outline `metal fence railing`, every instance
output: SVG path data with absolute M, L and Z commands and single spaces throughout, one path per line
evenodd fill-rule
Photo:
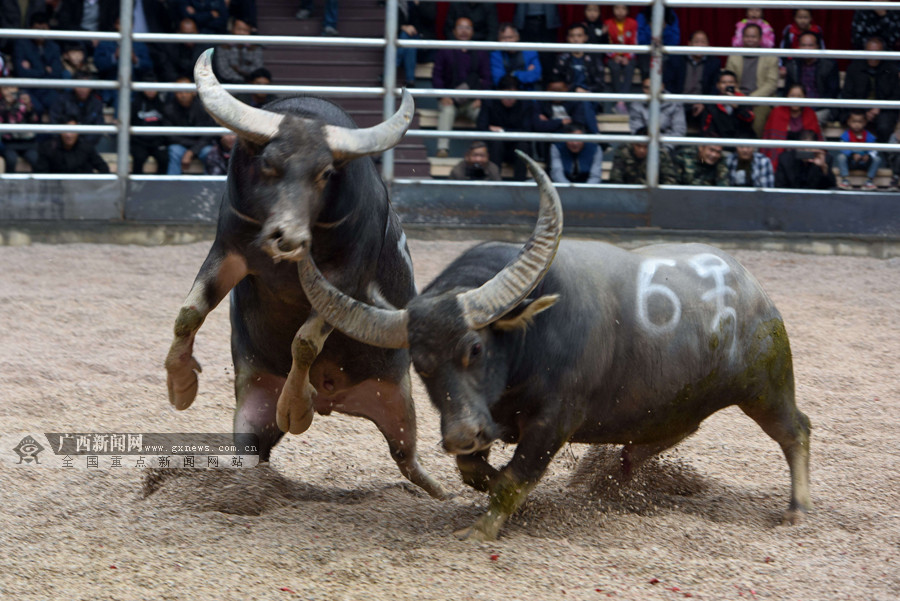
M 663 144 L 698 145 L 710 142 L 708 138 L 665 136 L 659 132 L 661 103 L 716 103 L 721 96 L 683 95 L 662 92 L 662 59 L 664 55 L 727 55 L 900 60 L 900 53 L 841 50 L 800 50 L 786 49 L 667 46 L 661 45 L 664 7 L 719 7 L 746 8 L 746 2 L 735 0 L 632 0 L 630 6 L 652 6 L 652 43 L 648 45 L 547 44 L 517 43 L 515 49 L 560 52 L 575 50 L 594 52 L 626 52 L 650 55 L 650 89 L 649 94 L 522 92 L 420 88 L 410 90 L 414 98 L 441 97 L 464 98 L 516 98 L 528 100 L 556 99 L 601 102 L 647 102 L 649 106 L 648 136 L 597 134 L 558 134 L 410 129 L 408 135 L 422 138 L 491 139 L 555 142 L 573 139 L 607 143 L 648 142 L 647 183 L 650 188 L 659 186 L 659 154 Z M 292 46 L 384 48 L 383 85 L 375 87 L 223 85 L 231 93 L 265 92 L 275 94 L 312 93 L 329 97 L 382 97 L 385 118 L 393 113 L 400 90 L 396 88 L 396 53 L 398 48 L 436 49 L 461 47 L 488 51 L 510 48 L 509 44 L 498 42 L 470 42 L 397 39 L 397 0 L 385 1 L 385 38 L 205 35 L 54 31 L 26 29 L 4 29 L 4 38 L 42 38 L 65 40 L 112 40 L 120 43 L 118 80 L 94 80 L 89 85 L 95 89 L 118 89 L 118 115 L 130 115 L 130 92 L 151 89 L 168 92 L 195 88 L 192 84 L 131 82 L 131 62 L 132 42 L 161 43 L 200 42 L 208 44 L 244 42 L 269 46 Z M 223 128 L 130 127 L 127 116 L 114 125 L 20 125 L 0 124 L 0 133 L 29 131 L 47 133 L 70 131 L 116 135 L 117 175 L 82 176 L 78 179 L 118 179 L 124 197 L 127 180 L 194 178 L 198 176 L 142 176 L 128 173 L 130 136 L 183 134 L 214 135 L 228 131 Z M 856 106 L 869 108 L 900 109 L 900 101 L 891 100 L 754 97 L 729 97 L 730 104 L 767 105 L 801 105 L 815 108 Z M 753 7 L 772 8 L 847 10 L 900 10 L 900 3 L 767 0 L 754 0 Z M 729 139 L 728 145 L 789 148 L 856 149 L 896 151 L 895 145 L 756 139 Z M 85 86 L 84 81 L 7 78 L 0 81 L 7 86 L 67 88 Z M 132 31 L 133 1 L 121 0 L 120 31 Z M 382 156 L 382 174 L 387 182 L 394 181 L 393 150 Z M 70 175 L 3 174 L 0 179 L 33 177 L 71 179 Z M 618 4 L 613 0 L 565 0 L 565 4 Z

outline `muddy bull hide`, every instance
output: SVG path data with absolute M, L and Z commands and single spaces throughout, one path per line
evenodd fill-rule
M 567 442 L 622 444 L 622 480 L 648 459 L 692 434 L 706 417 L 727 406 L 737 405 L 781 445 L 791 471 L 792 493 L 783 521 L 794 524 L 810 507 L 808 475 L 810 425 L 795 404 L 791 353 L 782 318 L 755 278 L 733 258 L 718 249 L 698 244 L 658 244 L 628 252 L 600 242 L 559 241 L 563 221 L 558 198 L 546 175 L 533 163 L 529 165 L 542 190 L 538 225 L 523 249 L 500 243 L 480 244 L 459 257 L 404 309 L 376 308 L 340 293 L 308 260 L 301 263 L 301 281 L 313 306 L 339 330 L 370 344 L 411 350 L 413 363 L 440 414 L 444 448 L 456 457 L 464 482 L 489 494 L 489 511 L 457 535 L 478 540 L 491 540 L 540 479 L 556 452 Z M 495 439 L 517 444 L 512 461 L 498 471 L 488 463 L 491 444 Z
M 315 411 L 324 414 L 335 411 L 372 419 L 386 438 L 391 453 L 404 476 L 436 497 L 444 496 L 440 486 L 418 465 L 415 414 L 410 390 L 408 350 L 370 347 L 336 332 L 312 309 L 298 281 L 297 262 L 310 254 L 336 284 L 349 295 L 360 296 L 373 284 L 393 304 L 404 307 L 415 294 L 411 260 L 399 219 L 390 206 L 387 190 L 369 156 L 395 146 L 408 128 L 414 111 L 412 97 L 405 92 L 399 111 L 387 121 L 367 129 L 357 129 L 352 119 L 334 103 L 315 97 L 295 97 L 277 100 L 260 109 L 245 105 L 226 92 L 212 74 L 210 49 L 199 58 L 194 71 L 200 98 L 215 121 L 237 133 L 240 140 L 230 163 L 226 189 L 221 203 L 216 237 L 175 322 L 175 337 L 165 362 L 170 402 L 179 410 L 189 407 L 197 394 L 200 365 L 193 356 L 193 339 L 209 312 L 231 291 L 232 352 L 235 369 L 235 432 L 259 435 L 260 459 L 265 461 L 284 432 L 301 433 L 310 426 Z

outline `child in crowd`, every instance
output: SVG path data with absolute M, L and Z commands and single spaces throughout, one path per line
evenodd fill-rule
M 838 153 L 837 158 L 839 173 L 841 178 L 837 186 L 841 189 L 846 190 L 852 188 L 847 178 L 850 169 L 862 169 L 867 171 L 867 180 L 864 186 L 865 191 L 877 189 L 874 180 L 882 160 L 877 151 L 846 150 Z M 855 109 L 850 114 L 847 120 L 847 130 L 841 135 L 841 141 L 852 143 L 874 143 L 876 140 L 875 136 L 866 130 L 866 116 L 863 110 Z
M 807 9 L 795 9 L 793 12 L 793 22 L 785 27 L 782 34 L 781 48 L 799 49 L 800 36 L 806 33 L 814 33 L 818 38 L 821 50 L 825 48 L 822 28 L 818 25 L 812 23 L 812 18 L 811 11 Z
M 606 25 L 601 18 L 601 10 L 599 5 L 595 4 L 587 4 L 584 9 L 584 24 L 588 34 L 588 43 L 595 44 L 609 44 L 609 37 Z
M 762 35 L 760 47 L 765 48 L 773 48 L 775 45 L 775 38 L 774 31 L 770 24 L 763 18 L 763 10 L 760 8 L 748 8 L 746 18 L 736 23 L 734 35 L 732 39 L 732 47 L 743 47 L 743 31 L 746 26 L 751 23 L 757 24 L 762 29 Z
M 613 6 L 613 18 L 606 20 L 604 24 L 608 32 L 610 44 L 637 44 L 637 24 L 636 20 L 628 16 L 628 9 L 626 5 L 618 4 Z M 630 93 L 636 61 L 635 54 L 631 53 L 608 53 L 608 64 L 610 70 L 613 92 L 620 93 Z M 627 115 L 627 107 L 624 101 L 616 103 L 616 112 Z

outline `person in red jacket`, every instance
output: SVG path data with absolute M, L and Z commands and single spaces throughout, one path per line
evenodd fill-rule
M 796 139 L 802 131 L 806 130 L 814 132 L 818 141 L 823 139 L 816 111 L 810 107 L 793 105 L 795 106 L 774 106 L 766 122 L 763 133 L 763 139 L 774 139 L 779 140 Z M 784 148 L 762 148 L 761 152 L 770 158 L 773 169 L 777 169 L 779 156 L 784 152 Z M 798 83 L 791 86 L 787 91 L 787 98 L 806 98 L 803 85 Z
M 608 33 L 610 44 L 637 44 L 637 38 L 638 28 L 636 20 L 628 16 L 628 9 L 626 5 L 618 4 L 613 6 L 613 18 L 605 20 L 604 25 Z M 610 70 L 612 85 L 612 91 L 616 93 L 630 93 L 636 61 L 635 53 L 609 53 L 607 64 Z M 616 103 L 616 112 L 627 115 L 627 107 L 623 100 Z

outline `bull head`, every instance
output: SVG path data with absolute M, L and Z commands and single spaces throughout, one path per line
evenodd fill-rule
M 523 328 L 538 313 L 552 306 L 558 300 L 556 295 L 526 300 L 548 271 L 556 254 L 562 229 L 562 209 L 558 195 L 547 176 L 533 160 L 520 152 L 540 188 L 540 210 L 536 227 L 517 257 L 493 277 L 478 288 L 470 289 L 457 288 L 437 294 L 426 293 L 411 300 L 407 308 L 400 310 L 372 306 L 344 294 L 326 280 L 310 257 L 299 265 L 300 281 L 311 304 L 327 321 L 350 337 L 369 345 L 387 348 L 409 348 L 415 368 L 425 382 L 432 401 L 441 411 L 444 446 L 450 453 L 467 454 L 486 448 L 499 435 L 488 410 L 490 403 L 502 393 L 505 380 L 500 349 L 493 348 L 493 331 Z
M 259 155 L 262 185 L 276 188 L 271 211 L 262 224 L 261 245 L 275 260 L 301 261 L 308 254 L 313 222 L 321 208 L 322 194 L 335 170 L 356 158 L 383 152 L 395 146 L 402 138 L 410 126 L 414 112 L 414 103 L 410 94 L 404 90 L 400 108 L 393 116 L 379 125 L 362 129 L 346 128 L 291 114 L 283 114 L 249 106 L 235 98 L 222 87 L 213 73 L 211 61 L 213 50 L 208 48 L 198 59 L 194 71 L 199 96 L 205 108 L 217 123 L 231 130 Z

